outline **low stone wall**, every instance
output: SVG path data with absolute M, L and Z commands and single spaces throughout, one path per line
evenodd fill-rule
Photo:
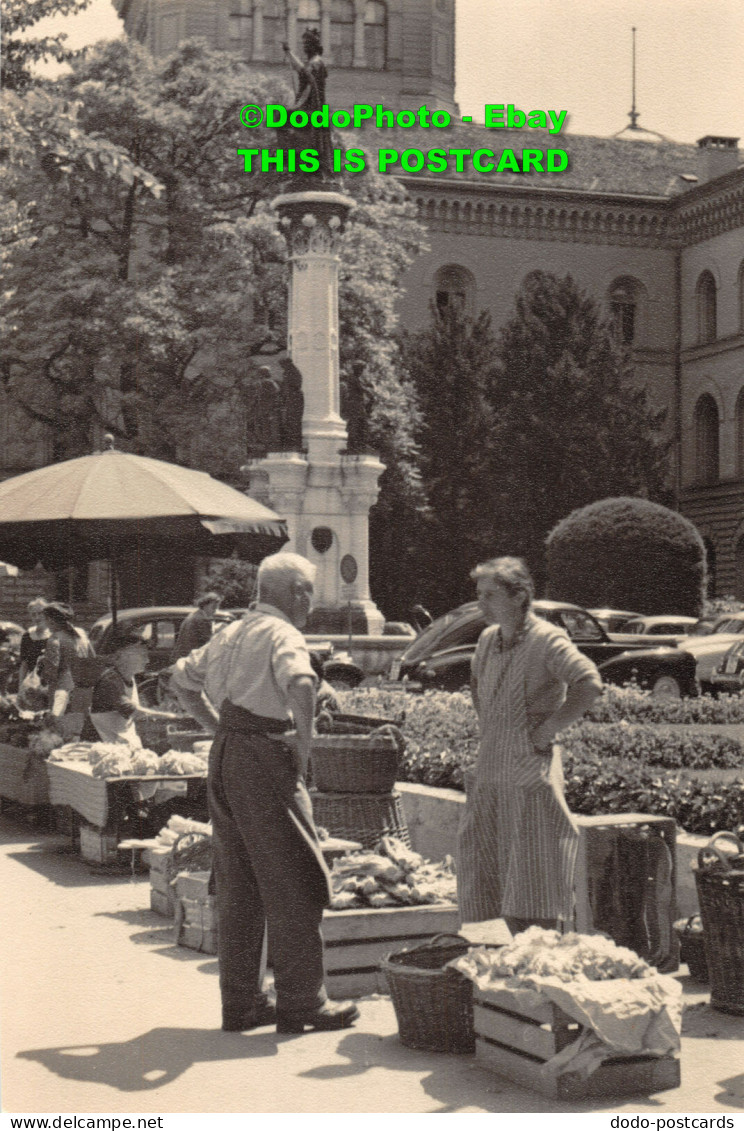
M 457 830 L 466 795 L 458 791 L 407 783 L 396 783 L 396 788 L 401 794 L 404 813 L 409 828 L 412 848 L 430 860 L 441 860 L 446 855 L 456 856 Z M 699 912 L 697 894 L 692 866 L 697 860 L 698 850 L 707 843 L 708 838 L 678 831 L 676 842 L 677 868 L 677 900 L 679 917 L 688 917 Z

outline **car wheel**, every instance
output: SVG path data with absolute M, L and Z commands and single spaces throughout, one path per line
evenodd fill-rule
M 670 675 L 662 675 L 657 677 L 651 684 L 651 693 L 655 698 L 664 699 L 680 699 L 682 696 L 682 689 L 678 680 L 674 677 Z

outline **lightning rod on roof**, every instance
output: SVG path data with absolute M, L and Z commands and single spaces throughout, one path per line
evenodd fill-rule
M 637 122 L 639 114 L 636 109 L 636 28 L 632 26 L 632 107 L 629 116 L 631 120 L 630 129 L 638 129 Z

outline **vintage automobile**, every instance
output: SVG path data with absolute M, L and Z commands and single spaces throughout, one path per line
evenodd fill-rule
M 597 664 L 604 679 L 622 685 L 633 680 L 660 696 L 696 695 L 698 691 L 694 657 L 673 647 L 648 648 L 645 638 L 638 637 L 639 648 L 631 649 L 626 642 L 613 639 L 587 611 L 569 603 L 538 599 L 532 606 L 536 614 L 564 628 L 577 646 Z M 469 682 L 471 660 L 478 637 L 486 624 L 476 602 L 469 602 L 436 620 L 407 648 L 391 670 L 391 679 L 414 681 L 424 688 L 459 689 Z
M 624 625 L 630 620 L 641 616 L 638 613 L 610 608 L 592 608 L 587 610 L 600 624 L 604 628 L 606 632 L 611 633 L 625 631 Z
M 744 688 L 744 635 L 731 645 L 723 658 L 710 676 L 710 682 L 713 690 L 728 693 L 739 694 Z
M 138 680 L 139 696 L 147 706 L 173 706 L 168 690 L 168 674 L 179 630 L 186 617 L 195 610 L 196 606 L 157 606 L 121 610 L 117 612 L 117 625 L 127 627 L 140 634 L 148 647 L 148 661 L 146 671 Z M 318 656 L 323 677 L 334 687 L 355 688 L 364 678 L 364 672 L 349 658 L 335 652 L 331 644 L 313 642 L 312 649 Z M 112 617 L 108 614 L 95 622 L 89 633 L 90 640 L 97 652 L 105 651 L 107 641 L 112 631 Z M 218 610 L 213 627 L 214 632 L 235 620 L 244 610 Z

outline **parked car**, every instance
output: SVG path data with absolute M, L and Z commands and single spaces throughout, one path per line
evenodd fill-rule
M 627 644 L 612 639 L 588 611 L 569 603 L 538 599 L 533 604 L 534 613 L 564 628 L 577 646 L 597 664 L 604 679 L 621 685 L 633 679 L 660 695 L 697 695 L 694 658 L 671 647 L 647 648 L 641 637 L 637 650 L 629 649 Z M 469 602 L 436 620 L 407 648 L 391 670 L 391 678 L 413 680 L 428 688 L 456 690 L 469 682 L 470 664 L 477 640 L 486 623 L 476 602 Z
M 670 616 L 639 616 L 626 621 L 622 628 L 622 634 L 665 635 L 677 635 L 681 637 L 687 636 L 698 622 L 698 618 L 678 615 Z
M 141 635 L 148 648 L 147 672 L 155 673 L 170 665 L 172 655 L 180 628 L 186 617 L 195 611 L 196 606 L 156 606 L 152 607 L 125 609 L 117 612 L 117 627 L 124 627 Z M 90 641 L 97 653 L 105 650 L 112 631 L 112 619 L 109 614 L 98 619 L 91 628 L 89 634 Z M 235 619 L 231 613 L 219 610 L 215 616 L 214 629 L 221 627 Z
M 141 634 L 148 647 L 148 661 L 146 670 L 138 680 L 139 696 L 146 705 L 165 705 L 169 703 L 167 671 L 171 664 L 173 651 L 181 625 L 187 616 L 195 610 L 195 606 L 158 606 L 121 610 L 117 612 L 117 625 L 126 627 Z M 355 688 L 364 678 L 364 673 L 350 658 L 336 653 L 330 643 L 313 643 L 312 650 L 318 654 L 321 662 L 323 676 L 334 688 Z M 89 634 L 90 640 L 97 652 L 104 650 L 112 630 L 112 617 L 107 615 L 94 622 Z M 218 610 L 212 631 L 216 631 L 238 618 L 244 610 Z
M 679 643 L 679 647 L 693 655 L 696 661 L 697 679 L 703 691 L 712 690 L 715 686 L 713 676 L 717 669 L 721 666 L 731 647 L 740 642 L 740 638 L 744 637 L 744 612 L 742 613 L 729 613 L 719 617 L 708 631 L 701 634 L 697 625 L 692 633 Z
M 592 608 L 587 610 L 601 625 L 607 633 L 624 632 L 625 630 L 624 626 L 628 620 L 639 617 L 641 615 L 634 612 L 618 610 L 609 608 L 600 608 L 596 609 Z
M 744 635 L 731 645 L 721 661 L 711 675 L 710 680 L 713 690 L 737 694 L 744 690 Z

